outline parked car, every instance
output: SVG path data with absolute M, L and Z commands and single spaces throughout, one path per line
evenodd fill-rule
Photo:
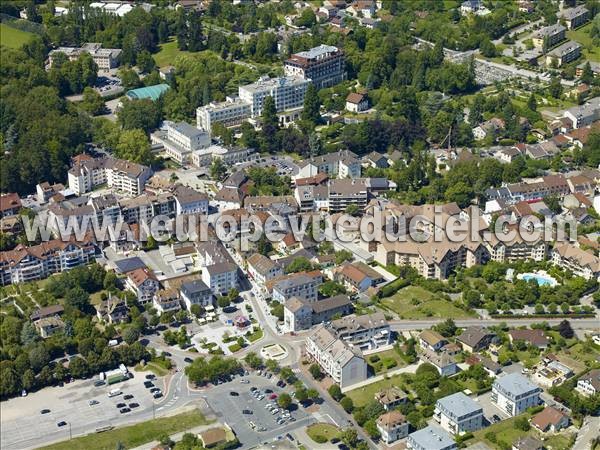
M 98 380 L 94 382 L 94 386 L 97 387 L 99 387 L 105 385 L 105 382 L 102 380 Z
M 250 383 L 249 380 L 243 379 L 239 381 L 241 382 L 240 383 L 244 384 L 248 384 Z
M 234 391 L 230 391 L 229 394 L 231 396 L 237 396 L 235 397 L 239 396 L 239 393 Z
M 148 388 L 153 388 L 154 386 L 154 384 L 150 381 L 145 381 L 144 384 L 145 387 Z
M 118 411 L 122 414 L 123 414 L 127 413 L 131 411 L 131 409 L 127 407 L 125 407 L 121 409 Z
M 155 379 L 155 375 L 153 374 L 148 374 L 145 376 L 146 380 L 153 380 Z
M 88 405 L 91 406 L 99 404 L 100 402 L 96 400 L 89 400 Z
M 132 409 L 135 408 L 139 407 L 139 404 L 134 402 L 130 403 L 129 403 L 128 407 Z
M 188 363 L 192 363 L 193 361 L 191 358 L 187 357 L 186 358 L 185 356 L 184 361 Z
M 245 409 L 241 411 L 243 412 L 241 413 L 248 415 L 254 414 L 253 413 L 253 411 L 252 410 Z
M 125 395 L 123 398 L 125 399 L 123 400 L 128 400 L 133 398 L 134 396 L 130 394 Z
M 273 390 L 271 389 L 265 389 L 264 393 L 265 392 L 267 394 L 273 393 Z
M 62 427 L 68 424 L 66 423 L 68 422 L 62 421 L 58 422 L 57 425 L 58 427 Z
M 119 408 L 123 408 L 127 406 L 125 403 L 119 403 L 115 405 L 117 406 L 115 407 Z
M 274 394 L 274 393 L 270 395 L 269 398 L 271 400 L 273 400 L 277 398 L 277 394 Z
M 161 388 L 156 387 L 152 387 L 150 390 L 150 393 L 154 393 L 162 391 L 159 389 Z
M 156 392 L 153 394 L 153 398 L 157 399 L 162 397 L 163 394 L 160 392 Z
M 51 412 L 50 409 L 42 409 L 40 412 L 40 414 L 47 414 Z

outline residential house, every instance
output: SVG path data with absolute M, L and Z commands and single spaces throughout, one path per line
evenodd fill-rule
M 587 280 L 597 279 L 600 280 L 600 258 L 591 253 L 584 250 L 569 243 L 564 243 L 556 246 L 552 253 L 552 262 L 563 269 L 568 270 L 577 276 L 581 276 Z
M 402 404 L 405 404 L 408 400 L 408 396 L 405 392 L 394 386 L 390 387 L 376 393 L 374 397 L 376 401 L 380 403 L 386 411 L 390 411 L 395 409 Z
M 547 354 L 537 366 L 531 378 L 538 384 L 548 388 L 561 384 L 573 375 L 573 370 L 564 363 L 559 360 L 559 358 L 552 354 Z
M 541 401 L 540 396 L 541 388 L 519 373 L 513 373 L 496 378 L 492 386 L 492 391 L 491 400 L 497 407 L 512 417 L 516 416 L 522 413 L 527 409 L 539 405 Z
M 420 354 L 420 359 L 425 363 L 429 363 L 435 366 L 441 376 L 451 376 L 455 374 L 459 371 L 456 361 L 454 357 L 444 352 L 437 353 L 429 350 L 426 350 Z
M 7 193 L 9 194 L 0 195 L 0 218 L 16 215 L 22 206 L 21 199 L 17 193 Z
M 58 304 L 56 305 L 52 305 L 40 308 L 35 310 L 30 316 L 30 321 L 34 322 L 43 318 L 51 317 L 56 316 L 60 316 L 64 311 L 64 307 Z
M 58 316 L 50 316 L 52 317 L 47 317 L 37 320 L 34 324 L 36 329 L 42 338 L 46 339 L 56 333 L 60 332 L 64 329 L 65 325 L 62 319 Z
M 346 263 L 337 270 L 336 269 L 334 278 L 343 285 L 348 290 L 352 292 L 362 292 L 371 287 L 381 283 L 385 280 L 382 275 L 371 267 L 364 263 L 360 262 L 356 262 L 354 263 Z
M 299 179 L 316 176 L 319 173 L 325 173 L 332 178 L 359 178 L 361 175 L 361 164 L 356 154 L 348 150 L 340 150 L 340 151 L 323 155 L 316 156 L 304 161 L 300 166 L 300 171 L 293 179 Z
M 452 437 L 447 432 L 437 425 L 430 425 L 426 427 L 409 434 L 406 443 L 408 449 L 415 450 L 457 450 L 458 446 Z
M 121 298 L 109 294 L 109 297 L 105 300 L 103 300 L 95 307 L 98 320 L 99 320 L 108 324 L 118 324 L 129 321 L 129 309 L 125 300 Z
M 222 262 L 206 266 L 202 271 L 202 280 L 212 291 L 216 295 L 226 295 L 230 290 L 238 287 L 238 266 L 232 262 Z
M 297 297 L 292 297 L 284 303 L 284 320 L 287 330 L 293 332 L 305 330 L 316 324 L 328 322 L 332 320 L 334 316 L 343 316 L 350 313 L 352 309 L 352 301 L 345 295 L 341 294 L 336 296 L 314 302 L 308 302 Z
M 126 288 L 135 293 L 140 304 L 144 305 L 152 302 L 155 294 L 159 288 L 159 283 L 153 271 L 146 267 L 142 267 L 127 273 L 127 277 L 125 283 Z
M 436 403 L 433 417 L 441 426 L 445 430 L 453 434 L 460 434 L 475 431 L 483 427 L 483 410 L 480 404 L 476 402 L 462 392 L 456 393 L 439 399 Z
M 335 333 L 337 337 L 343 340 L 352 346 L 365 350 L 371 350 L 391 344 L 392 334 L 391 329 L 382 311 L 377 313 L 357 316 L 353 315 L 340 318 L 331 322 L 329 326 Z
M 569 417 L 554 407 L 548 406 L 531 418 L 531 424 L 536 428 L 543 433 L 550 432 L 554 433 L 560 431 L 560 430 L 569 426 Z
M 524 341 L 528 345 L 536 347 L 540 349 L 545 349 L 549 346 L 549 341 L 543 329 L 513 329 L 508 332 L 508 335 L 510 343 L 513 344 L 517 341 Z
M 376 420 L 376 426 L 381 435 L 381 439 L 385 444 L 389 445 L 398 440 L 408 436 L 410 426 L 404 415 L 398 411 L 394 410 L 383 414 Z
M 502 371 L 502 366 L 496 362 L 490 359 L 475 353 L 471 355 L 465 359 L 465 363 L 470 366 L 481 364 L 481 365 L 490 377 L 495 377 L 499 375 Z
M 371 167 L 378 168 L 382 168 L 384 169 L 390 167 L 390 163 L 388 157 L 380 153 L 373 151 L 363 157 L 363 164 Z
M 564 117 L 570 120 L 573 129 L 577 129 L 591 125 L 594 121 L 600 120 L 600 97 L 596 97 L 581 105 L 575 106 L 565 111 Z
M 497 338 L 495 333 L 489 331 L 487 328 L 478 326 L 474 326 L 468 327 L 457 338 L 457 342 L 461 345 L 463 350 L 472 353 L 487 349 L 490 343 Z
M 173 191 L 173 195 L 176 203 L 176 215 L 193 214 L 207 214 L 209 206 L 208 196 L 193 189 L 182 185 L 177 185 Z
M 316 302 L 318 297 L 318 287 L 322 284 L 323 280 L 322 274 L 317 270 L 312 272 L 301 272 L 284 276 L 279 279 L 276 278 L 272 280 L 272 299 L 281 303 L 285 303 L 289 299 L 293 297 L 297 297 L 302 300 L 309 303 Z
M 337 338 L 334 333 L 323 325 L 320 325 L 306 340 L 306 351 L 321 367 L 342 389 L 365 380 L 367 377 L 367 364 L 360 351 L 356 348 L 352 348 L 342 340 Z
M 181 308 L 179 291 L 175 289 L 164 289 L 156 292 L 153 299 L 153 306 L 158 312 L 160 314 L 179 311 Z
M 249 276 L 260 286 L 264 286 L 266 282 L 275 278 L 283 275 L 283 270 L 281 266 L 266 256 L 258 253 L 255 253 L 247 259 L 247 267 Z
M 421 332 L 419 336 L 419 344 L 422 348 L 435 352 L 439 351 L 442 347 L 448 343 L 448 342 L 442 335 L 435 331 L 427 329 Z
M 197 304 L 203 307 L 212 306 L 213 304 L 213 291 L 200 279 L 196 279 L 196 280 L 185 282 L 181 284 L 180 293 L 182 299 L 188 311 L 191 310 L 192 305 Z
M 585 396 L 592 396 L 600 393 L 600 369 L 595 369 L 590 371 L 586 374 L 582 376 L 578 379 L 577 384 L 576 390 L 580 393 Z
M 354 93 L 354 92 L 347 95 L 345 109 L 351 112 L 357 113 L 365 111 L 369 109 L 369 104 L 368 97 L 365 95 L 367 94 L 358 93 Z

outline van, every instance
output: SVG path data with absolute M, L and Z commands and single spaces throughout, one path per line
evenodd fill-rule
M 108 396 L 109 398 L 117 396 L 122 394 L 122 391 L 118 389 L 114 389 L 110 391 L 109 390 Z

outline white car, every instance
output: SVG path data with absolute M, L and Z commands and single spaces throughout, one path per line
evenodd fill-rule
M 272 410 L 271 413 L 273 415 L 277 414 L 279 411 L 280 410 L 276 408 Z

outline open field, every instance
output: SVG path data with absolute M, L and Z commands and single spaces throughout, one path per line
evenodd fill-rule
M 30 40 L 34 33 L 31 33 L 14 28 L 2 23 L 0 26 L 0 45 L 4 45 L 8 47 L 15 48 L 19 48 Z
M 42 448 L 48 450 L 85 450 L 93 448 L 100 450 L 114 450 L 119 442 L 126 448 L 132 448 L 157 439 L 164 434 L 172 434 L 190 429 L 208 423 L 202 414 L 198 411 L 192 411 L 169 417 L 156 419 L 126 427 L 116 429 L 106 432 L 93 434 L 86 436 L 75 438 L 69 441 L 58 443 Z
M 314 441 L 318 443 L 323 443 L 329 441 L 335 437 L 339 434 L 339 430 L 335 426 L 325 423 L 318 423 L 308 426 L 306 431 L 309 437 Z
M 566 33 L 567 38 L 574 41 L 578 42 L 583 46 L 582 53 L 584 57 L 590 61 L 595 62 L 600 62 L 600 47 L 594 47 L 592 40 L 589 33 L 593 24 L 589 23 L 588 24 L 575 30 L 568 30 Z
M 398 314 L 401 319 L 422 319 L 430 317 L 449 318 L 463 318 L 472 317 L 473 315 L 456 306 L 451 302 L 437 297 L 432 293 L 418 286 L 408 286 L 398 291 L 394 296 L 382 300 L 381 303 L 390 310 Z
M 372 367 L 375 374 L 379 375 L 379 374 L 402 367 L 406 365 L 400 356 L 394 349 L 391 349 L 380 352 L 369 354 L 366 358 L 368 365 Z M 374 361 L 376 358 L 372 357 L 378 357 L 378 360 Z
M 176 39 L 172 39 L 168 42 L 160 45 L 160 51 L 153 55 L 155 61 L 158 67 L 164 67 L 173 63 L 177 56 L 185 54 L 190 54 L 190 52 L 184 51 L 179 50 L 178 48 Z

